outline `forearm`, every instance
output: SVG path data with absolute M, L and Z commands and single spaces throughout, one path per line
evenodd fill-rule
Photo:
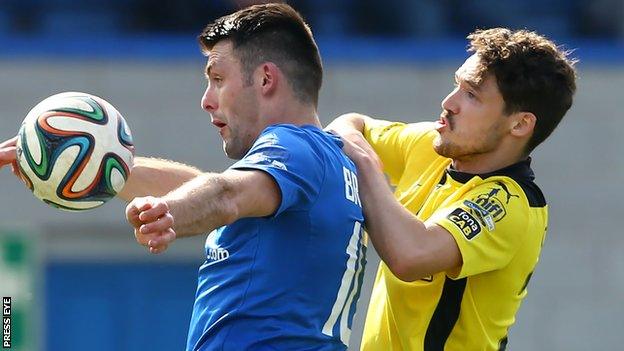
M 162 159 L 141 157 L 135 157 L 133 167 L 129 177 L 122 191 L 116 195 L 127 203 L 136 197 L 149 196 L 153 196 L 157 197 L 162 196 L 179 187 L 186 182 L 203 173 L 194 167 L 171 161 Z
M 236 193 L 236 186 L 231 179 L 226 178 L 223 174 L 204 173 L 187 182 L 178 188 L 168 193 L 163 198 L 167 203 L 175 221 L 174 228 L 178 237 L 196 235 L 212 231 L 216 228 L 230 223 L 238 219 L 238 208 L 235 201 Z
M 452 237 L 441 228 L 436 226 L 429 228 L 399 203 L 394 197 L 383 174 L 376 168 L 374 162 L 366 162 L 358 161 L 358 175 L 360 194 L 363 205 L 366 229 L 376 250 L 381 258 L 395 275 L 400 279 L 407 281 L 413 281 L 429 275 L 437 273 L 460 264 L 461 258 Z
M 402 271 L 401 267 L 406 263 L 411 252 L 419 247 L 417 238 L 425 229 L 424 224 L 412 216 L 394 197 L 383 174 L 371 166 L 363 166 L 360 161 L 358 168 L 359 192 L 362 200 L 366 229 L 373 244 L 381 259 L 394 271 Z M 405 235 L 412 232 L 416 235 Z

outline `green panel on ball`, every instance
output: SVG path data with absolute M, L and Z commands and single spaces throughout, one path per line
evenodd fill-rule
M 83 101 L 93 107 L 93 111 L 86 111 L 81 109 L 77 109 L 68 107 L 55 109 L 56 111 L 74 113 L 91 119 L 97 121 L 101 121 L 105 119 L 105 115 L 104 111 L 98 103 L 92 99 L 78 96 L 76 97 L 72 97 Z

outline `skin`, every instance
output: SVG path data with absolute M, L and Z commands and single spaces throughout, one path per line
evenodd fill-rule
M 138 242 L 148 247 L 151 253 L 159 253 L 167 249 L 168 245 L 179 236 L 195 235 L 211 231 L 216 228 L 233 222 L 240 218 L 268 216 L 276 210 L 281 201 L 281 194 L 277 185 L 269 175 L 261 171 L 247 171 L 229 170 L 221 174 L 202 173 L 162 197 L 137 197 L 127 206 L 126 213 L 128 221 L 134 228 Z M 282 71 L 273 62 L 266 62 L 258 66 L 252 73 L 251 85 L 242 71 L 242 67 L 230 41 L 224 40 L 216 44 L 210 51 L 205 73 L 208 84 L 201 101 L 202 108 L 210 114 L 212 124 L 218 129 L 223 141 L 223 149 L 227 156 L 234 159 L 240 159 L 246 154 L 262 131 L 269 125 L 279 123 L 289 123 L 297 125 L 310 124 L 320 126 L 315 106 L 297 100 Z
M 17 136 L 12 138 L 5 141 L 0 144 L 0 169 L 5 166 L 11 164 L 12 171 L 15 175 L 19 177 L 19 170 L 17 165 L 16 156 L 16 150 Z
M 517 146 L 526 144 L 527 134 L 531 134 L 535 123 L 535 116 L 530 113 L 519 112 L 509 115 L 504 114 L 504 101 L 493 75 L 488 73 L 479 81 L 477 74 L 479 59 L 476 54 L 468 58 L 462 66 L 455 72 L 455 87 L 442 102 L 441 106 L 443 110 L 437 128 L 439 135 L 434 142 L 434 148 L 437 153 L 453 160 L 453 166 L 458 170 L 471 173 L 481 173 L 502 168 L 523 158 L 522 149 Z
M 228 170 L 222 173 L 203 172 L 193 167 L 166 160 L 141 157 L 136 157 L 130 177 L 118 196 L 129 203 L 126 208 L 126 219 L 133 228 L 137 242 L 148 248 L 151 253 L 162 253 L 178 237 L 202 234 L 245 217 L 259 217 L 273 214 L 281 202 L 281 193 L 273 178 L 261 171 L 249 170 Z M 251 74 L 251 81 L 242 72 L 242 68 L 232 44 L 228 39 L 215 44 L 210 51 L 205 73 L 208 84 L 201 101 L 201 106 L 210 116 L 212 124 L 218 129 L 223 141 L 223 149 L 227 156 L 234 159 L 240 159 L 246 154 L 263 129 L 272 124 L 281 123 L 321 126 L 316 113 L 316 105 L 297 100 L 285 76 L 278 66 L 271 62 L 265 62 L 257 66 Z M 0 144 L 0 167 L 10 164 L 16 169 L 15 137 Z
M 413 281 L 444 271 L 458 271 L 462 264 L 461 253 L 452 235 L 445 229 L 437 225 L 426 225 L 407 210 L 395 199 L 382 172 L 381 162 L 362 134 L 365 125 L 373 120 L 368 116 L 351 113 L 338 118 L 327 127 L 341 135 L 345 143 L 344 151 L 355 163 L 358 168 L 358 181 L 368 233 L 375 248 L 388 267 L 400 280 Z M 531 112 L 521 112 L 505 115 L 503 98 L 493 76 L 487 75 L 480 81 L 476 78 L 478 56 L 473 55 L 455 72 L 456 86 L 441 103 L 443 111 L 436 127 L 439 135 L 434 142 L 434 149 L 441 155 L 451 158 L 453 167 L 459 171 L 476 174 L 490 172 L 518 162 L 525 157 L 522 150 L 532 134 L 536 118 Z
M 238 62 L 232 51 L 232 45 L 225 45 L 219 42 L 210 52 L 205 74 L 209 83 L 201 101 L 202 108 L 210 114 L 212 124 L 219 128 L 219 133 L 223 140 L 223 148 L 226 155 L 233 159 L 241 159 L 249 149 L 264 126 L 264 122 L 258 114 L 259 103 L 253 84 L 248 85 Z

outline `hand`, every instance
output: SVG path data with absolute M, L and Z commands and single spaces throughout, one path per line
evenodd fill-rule
M 17 177 L 21 179 L 19 169 L 17 164 L 17 160 L 16 145 L 18 137 L 16 136 L 1 143 L 0 144 L 0 169 L 6 165 L 11 164 L 12 171 Z
M 149 197 L 138 197 L 128 204 L 126 211 L 126 217 L 130 225 L 134 228 L 134 232 L 137 242 L 142 245 L 148 247 L 150 252 L 155 254 L 163 252 L 168 248 L 169 244 L 176 239 L 176 234 L 173 228 L 174 223 L 174 219 L 170 212 L 167 202 L 160 198 L 148 196 Z
M 381 160 L 374 150 L 365 139 L 361 132 L 353 129 L 344 129 L 344 130 L 337 132 L 330 130 L 329 131 L 341 136 L 344 144 L 343 149 L 345 153 L 358 167 L 362 165 L 362 162 L 367 161 L 372 162 L 374 166 L 380 170 L 383 170 L 383 165 Z

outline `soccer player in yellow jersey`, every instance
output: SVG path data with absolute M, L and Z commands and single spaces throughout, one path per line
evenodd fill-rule
M 349 114 L 339 117 L 328 127 L 344 137 L 346 151 L 358 167 L 359 188 L 369 235 L 382 260 L 375 282 L 364 330 L 361 350 L 504 350 L 507 344 L 507 334 L 522 300 L 545 238 L 548 220 L 546 200 L 534 180 L 529 155 L 534 148 L 548 137 L 570 107 L 576 89 L 574 63 L 548 39 L 533 32 L 497 28 L 477 31 L 469 35 L 469 51 L 473 53 L 455 73 L 456 86 L 442 102 L 442 114 L 437 122 L 408 124 L 384 121 L 357 114 Z M 380 165 L 395 189 L 393 197 Z

